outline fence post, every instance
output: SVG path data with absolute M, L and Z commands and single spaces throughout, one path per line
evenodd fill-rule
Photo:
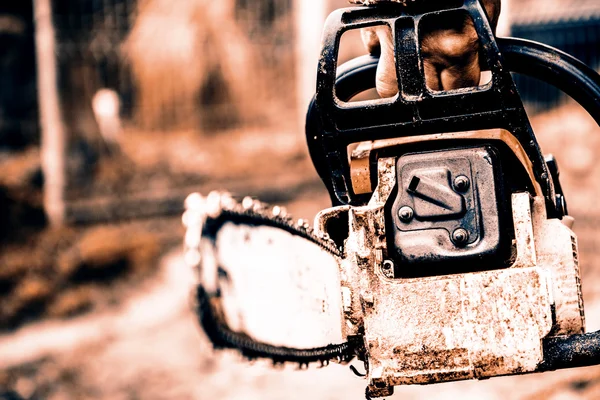
M 307 108 L 316 91 L 316 75 L 321 44 L 322 29 L 326 18 L 328 7 L 328 0 L 296 0 L 294 3 L 294 12 L 296 20 L 296 40 L 297 102 L 300 131 L 304 131 L 304 127 Z
M 65 129 L 61 114 L 57 80 L 57 64 L 55 31 L 53 26 L 51 0 L 34 0 L 34 17 L 39 112 L 40 116 L 41 146 L 41 163 L 44 180 L 44 208 L 50 224 L 55 227 L 63 224 L 65 211 L 64 196 L 66 181 L 65 156 L 66 146 L 65 139 Z
M 497 37 L 505 37 L 511 35 L 511 21 L 512 17 L 511 0 L 502 0 L 500 17 L 498 22 L 497 33 Z

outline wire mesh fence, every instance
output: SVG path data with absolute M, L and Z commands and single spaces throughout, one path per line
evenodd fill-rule
M 193 184 L 206 179 L 206 174 L 186 165 L 184 173 L 172 166 L 174 157 L 183 159 L 181 148 L 191 153 L 204 147 L 203 140 L 222 130 L 259 128 L 284 130 L 297 122 L 296 69 L 295 2 L 291 0 L 183 0 L 175 2 L 167 0 L 52 0 L 53 22 L 55 26 L 60 105 L 67 129 L 69 148 L 67 152 L 71 200 L 94 193 L 110 195 L 135 188 L 146 189 L 158 176 L 159 188 Z M 0 40 L 8 39 L 19 45 L 4 49 L 19 49 L 10 64 L 5 56 L 0 63 L 0 136 L 12 130 L 2 128 L 12 124 L 25 131 L 32 141 L 38 140 L 33 21 L 31 2 L 6 2 L 0 6 Z M 563 18 L 574 5 L 556 14 L 563 19 L 517 19 L 513 27 L 513 35 L 544 42 L 562 48 L 597 69 L 600 65 L 600 17 L 596 14 Z M 557 91 L 544 84 L 518 77 L 520 91 L 531 112 L 540 112 L 562 104 L 565 100 Z M 184 145 L 160 159 L 152 156 L 177 142 L 176 134 L 183 131 L 196 135 L 195 147 Z M 329 0 L 329 8 L 347 6 L 346 0 Z M 365 52 L 359 37 L 351 57 Z M 89 186 L 98 180 L 104 182 L 91 191 Z M 21 15 L 10 20 L 6 15 Z M 592 0 L 587 3 L 599 10 Z M 523 11 L 514 5 L 515 13 Z
M 168 148 L 176 135 L 185 132 L 196 136 L 189 147 L 202 146 L 202 140 L 217 132 L 244 129 L 287 129 L 296 122 L 295 63 L 295 32 L 292 0 L 225 0 L 217 2 L 208 0 L 189 0 L 174 2 L 167 0 L 52 0 L 52 15 L 55 32 L 60 108 L 67 135 L 67 197 L 69 201 L 92 195 L 107 195 L 147 188 L 147 180 L 166 182 L 171 186 L 196 184 L 189 167 L 185 177 L 169 166 L 170 160 L 152 158 L 158 154 L 157 148 Z M 141 142 L 150 149 L 144 157 L 127 150 L 139 153 Z M 142 168 L 136 160 L 145 157 Z
M 283 102 L 286 107 L 293 107 L 293 84 L 289 78 L 293 72 L 293 25 L 290 0 L 249 1 L 245 0 L 229 0 L 218 2 L 199 0 L 173 2 L 165 0 L 96 0 L 90 1 L 54 0 L 54 7 L 61 75 L 65 111 L 75 113 L 83 101 L 89 103 L 100 89 L 107 88 L 115 91 L 120 102 L 120 113 L 126 123 L 148 130 L 167 130 L 179 128 L 214 130 L 266 117 L 264 111 L 256 105 L 266 102 Z
M 23 147 L 30 143 L 38 142 L 38 121 L 36 89 L 35 55 L 33 13 L 31 2 L 24 1 L 22 2 L 3 2 L 0 6 L 0 147 L 17 148 Z

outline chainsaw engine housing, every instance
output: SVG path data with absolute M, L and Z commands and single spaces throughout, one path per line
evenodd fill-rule
M 470 272 L 458 273 L 451 269 L 440 275 L 409 277 L 395 266 L 403 261 L 402 233 L 396 215 L 389 215 L 388 208 L 395 211 L 404 199 L 399 193 L 406 189 L 403 166 L 416 164 L 415 169 L 409 169 L 409 177 L 415 171 L 423 176 L 422 167 L 435 172 L 429 176 L 439 177 L 440 185 L 450 185 L 455 174 L 448 170 L 448 157 L 466 162 L 465 153 L 492 160 L 486 146 L 464 152 L 453 150 L 444 155 L 437 153 L 422 153 L 422 163 L 415 161 L 420 155 L 411 154 L 407 163 L 393 158 L 378 159 L 378 185 L 369 203 L 361 207 L 340 206 L 325 210 L 316 217 L 315 225 L 319 230 L 338 229 L 341 215 L 347 215 L 348 235 L 344 244 L 345 253 L 341 266 L 341 289 L 344 320 L 343 329 L 347 337 L 359 337 L 363 340 L 369 376 L 369 392 L 372 397 L 390 395 L 394 385 L 419 384 L 531 372 L 535 371 L 544 358 L 542 340 L 548 337 L 582 333 L 585 325 L 579 271 L 576 235 L 559 219 L 548 219 L 543 198 L 526 192 L 512 193 L 510 199 L 512 237 L 507 267 L 498 269 L 486 259 L 478 241 L 488 240 L 483 221 L 479 220 L 474 229 L 485 232 L 469 243 L 451 248 L 451 235 L 460 215 L 448 212 L 442 222 L 451 227 L 415 230 L 412 235 L 422 235 L 424 241 L 430 240 L 432 233 L 446 239 L 436 241 L 458 257 L 470 247 L 479 263 L 471 263 Z M 471 175 L 482 178 L 475 196 L 482 201 L 494 198 L 499 189 L 494 185 L 493 170 L 487 162 L 472 166 Z M 450 269 L 454 263 L 451 256 L 444 258 Z M 462 200 L 463 214 L 471 200 Z M 498 243 L 492 231 L 490 241 Z M 395 222 L 387 223 L 388 216 Z M 438 251 L 433 244 L 431 251 Z

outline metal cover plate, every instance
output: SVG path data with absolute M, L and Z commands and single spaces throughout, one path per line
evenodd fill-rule
M 420 384 L 451 380 L 479 378 L 534 371 L 543 358 L 541 341 L 552 329 L 552 319 L 550 287 L 550 275 L 544 268 L 518 268 L 441 277 L 404 280 L 387 280 L 381 277 L 374 296 L 375 302 L 367 311 L 365 318 L 366 342 L 369 348 L 371 377 L 375 382 L 383 380 L 387 385 Z
M 399 158 L 396 167 L 397 171 L 398 193 L 391 207 L 390 236 L 393 240 L 397 264 L 407 266 L 398 272 L 399 276 L 408 277 L 430 275 L 422 268 L 415 272 L 413 264 L 439 263 L 458 260 L 465 265 L 465 259 L 476 259 L 481 267 L 481 257 L 494 256 L 501 250 L 501 225 L 498 202 L 501 201 L 496 177 L 499 163 L 492 146 L 477 147 L 406 155 Z M 467 238 L 462 245 L 457 245 L 453 240 L 453 233 L 460 229 L 465 229 Z M 455 180 L 462 177 L 468 181 L 465 190 L 457 190 L 454 184 Z M 414 211 L 414 217 L 402 220 L 401 214 L 404 207 Z M 460 270 L 455 272 L 467 272 L 467 270 Z

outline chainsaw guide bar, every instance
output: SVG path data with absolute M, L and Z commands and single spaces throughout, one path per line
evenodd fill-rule
M 299 219 L 295 221 L 280 206 L 270 207 L 265 204 L 247 197 L 240 202 L 235 201 L 228 193 L 213 192 L 206 199 L 197 194 L 190 195 L 186 201 L 186 212 L 183 218 L 187 230 L 185 252 L 185 258 L 188 264 L 202 268 L 201 241 L 215 243 L 220 230 L 227 224 L 232 224 L 251 227 L 270 227 L 286 232 L 294 237 L 301 238 L 315 245 L 338 261 L 342 253 L 328 236 L 316 234 L 306 220 Z M 354 356 L 353 347 L 347 342 L 306 349 L 299 349 L 262 343 L 252 338 L 247 334 L 233 331 L 224 321 L 223 311 L 220 305 L 221 291 L 218 289 L 211 293 L 199 284 L 195 294 L 195 310 L 200 323 L 215 349 L 236 349 L 247 359 L 271 359 L 275 365 L 287 362 L 296 363 L 302 368 L 316 362 L 324 366 L 331 362 L 344 363 L 350 361 Z M 218 273 L 224 273 L 219 265 Z

